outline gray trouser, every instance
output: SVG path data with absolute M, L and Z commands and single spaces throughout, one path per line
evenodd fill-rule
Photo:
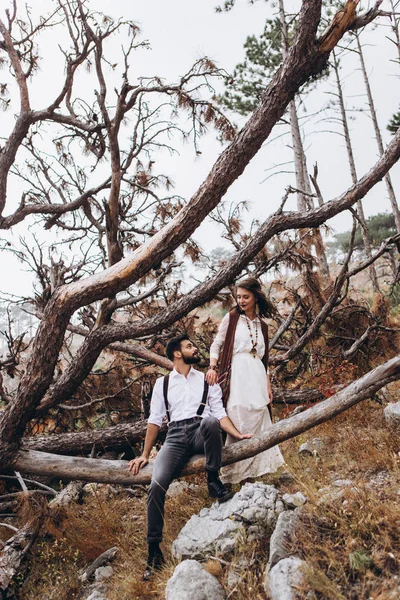
M 195 454 L 206 454 L 206 469 L 212 471 L 218 471 L 221 465 L 222 438 L 219 420 L 213 417 L 195 417 L 190 419 L 170 423 L 166 440 L 157 457 L 154 465 L 153 474 L 148 497 L 147 511 L 148 521 L 148 542 L 161 542 L 164 519 L 164 508 L 165 496 L 169 486 L 173 479 L 178 476 L 183 467 L 190 457 Z

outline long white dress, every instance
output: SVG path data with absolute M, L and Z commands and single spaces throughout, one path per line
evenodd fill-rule
M 236 427 L 242 433 L 254 433 L 256 437 L 263 435 L 272 424 L 268 408 L 269 400 L 268 381 L 264 365 L 261 360 L 265 352 L 265 345 L 259 318 L 249 320 L 247 325 L 245 315 L 240 315 L 236 329 L 234 341 L 231 370 L 230 393 L 226 409 L 229 417 Z M 221 472 L 224 482 L 237 483 L 249 477 L 253 478 L 275 471 L 285 463 L 278 445 L 253 457 L 222 468 Z M 221 322 L 217 335 L 210 349 L 210 357 L 218 360 L 226 335 L 229 322 L 229 313 L 227 313 Z M 253 340 L 255 341 L 257 327 L 257 356 L 251 355 L 252 342 L 249 330 L 248 323 L 252 331 Z M 226 442 L 227 445 L 237 441 L 228 434 Z

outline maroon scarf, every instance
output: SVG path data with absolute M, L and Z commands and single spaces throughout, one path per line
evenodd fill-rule
M 229 322 L 222 352 L 219 370 L 218 382 L 222 388 L 224 406 L 226 406 L 230 392 L 230 387 L 231 367 L 235 334 L 238 321 L 241 314 L 236 307 L 229 312 Z M 267 372 L 268 366 L 268 325 L 260 318 L 261 325 L 265 346 L 265 353 L 262 359 L 264 366 Z

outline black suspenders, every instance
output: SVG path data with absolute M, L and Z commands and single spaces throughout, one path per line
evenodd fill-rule
M 164 375 L 163 384 L 163 393 L 166 411 L 166 413 L 168 424 L 170 421 L 170 416 L 168 402 L 168 391 L 169 379 L 169 375 L 168 373 L 165 377 Z
M 204 386 L 202 400 L 197 411 L 197 416 L 201 416 L 205 408 L 207 401 L 209 386 L 209 385 L 205 378 L 204 379 Z
M 168 399 L 169 373 L 163 378 L 163 393 L 167 417 L 167 421 L 170 422 L 170 415 L 168 401 Z M 204 378 L 204 386 L 202 400 L 197 411 L 196 415 L 201 416 L 205 408 L 207 401 L 209 386 L 208 382 Z

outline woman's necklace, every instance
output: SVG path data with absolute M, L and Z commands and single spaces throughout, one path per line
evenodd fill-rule
M 247 327 L 248 327 L 252 345 L 250 352 L 255 359 L 257 352 L 258 332 L 257 323 L 255 323 L 255 340 L 254 340 L 249 318 L 245 315 L 244 314 L 246 321 Z

